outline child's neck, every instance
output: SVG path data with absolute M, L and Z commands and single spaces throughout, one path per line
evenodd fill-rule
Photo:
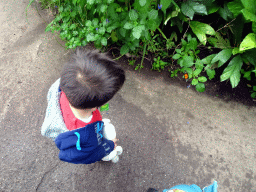
M 70 104 L 70 107 L 73 113 L 76 118 L 84 119 L 88 119 L 92 114 L 92 111 L 90 110 L 81 110 L 73 108 Z

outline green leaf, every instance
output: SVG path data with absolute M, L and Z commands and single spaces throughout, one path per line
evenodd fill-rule
M 93 36 L 90 32 L 86 37 L 87 42 L 93 41 L 94 39 L 94 34 Z
M 256 34 L 252 33 L 249 33 L 244 39 L 240 45 L 239 50 L 240 51 L 248 50 L 249 49 L 256 48 Z
M 155 29 L 160 25 L 155 22 L 157 21 L 152 20 L 148 20 L 146 24 L 149 29 L 153 31 L 157 30 Z
M 92 23 L 90 20 L 87 20 L 85 23 L 86 26 L 89 27 L 93 24 Z
M 73 19 L 77 14 L 77 12 L 76 11 L 72 11 L 70 14 L 70 15 Z
M 228 39 L 224 40 L 222 36 L 221 37 L 220 33 L 216 32 L 215 37 L 215 38 L 212 37 L 208 38 L 208 42 L 214 46 L 216 48 L 224 49 L 232 47 L 230 45 L 230 43 Z
M 50 24 L 48 25 L 47 26 L 45 30 L 45 32 L 47 32 L 51 30 L 51 25 Z
M 198 83 L 196 86 L 196 90 L 199 92 L 204 92 L 205 90 L 205 84 L 203 83 Z
M 197 47 L 198 43 L 197 45 L 197 41 L 196 38 L 192 38 L 189 43 L 190 50 L 191 49 L 195 51 Z
M 252 98 L 256 98 L 256 92 L 253 92 L 251 95 Z
M 216 55 L 212 60 L 211 63 L 215 63 L 215 62 L 219 61 L 218 67 L 220 67 L 226 62 L 229 60 L 232 54 L 232 49 L 225 49 L 223 50 Z
M 111 38 L 113 42 L 117 42 L 118 40 L 117 36 L 115 31 L 112 31 L 111 34 Z
M 182 45 L 184 48 L 187 44 L 187 42 L 183 39 L 181 39 Z
M 188 72 L 189 78 L 192 78 L 192 74 L 193 72 L 192 68 L 190 68 L 184 67 L 184 73 L 186 70 L 187 74 Z
M 82 46 L 86 46 L 87 44 L 86 40 L 83 40 L 82 42 Z
M 101 40 L 101 44 L 105 46 L 107 45 L 107 40 L 104 36 Z
M 185 67 L 190 67 L 194 64 L 193 59 L 193 57 L 191 56 L 184 56 L 183 59 L 183 63 Z
M 210 80 L 214 78 L 215 74 L 215 70 L 211 69 L 206 69 L 206 72 Z
M 212 4 L 208 6 L 207 5 L 208 14 L 211 14 L 216 12 L 220 9 L 218 8 L 222 8 L 216 3 L 214 3 Z
M 229 10 L 233 13 L 234 17 L 237 17 L 241 12 L 241 11 L 244 7 L 242 3 L 241 4 L 240 0 L 235 0 L 233 1 L 228 3 L 227 5 Z
M 239 53 L 242 53 L 240 52 L 238 47 L 236 47 L 232 50 L 232 54 L 235 55 Z
M 227 2 L 224 3 L 224 8 L 220 7 L 219 11 L 218 11 L 220 15 L 223 19 L 227 21 L 229 17 L 230 18 L 233 18 L 233 16 L 232 12 L 228 9 Z
M 176 7 L 176 9 L 169 14 L 168 15 L 165 21 L 164 22 L 165 26 L 166 25 L 168 21 L 172 18 L 177 17 L 180 12 L 180 9 Z
M 63 12 L 63 6 L 60 6 L 59 8 L 59 12 Z
M 191 83 L 193 85 L 197 85 L 198 84 L 198 80 L 197 79 L 193 79 Z
M 202 33 L 210 35 L 215 35 L 215 31 L 210 25 L 196 21 L 191 21 L 191 27 L 193 27 L 195 31 L 196 28 Z
M 138 15 L 136 11 L 134 10 L 132 10 L 129 12 L 129 16 L 130 20 L 136 20 L 138 17 Z
M 253 86 L 253 91 L 256 91 L 256 86 Z
M 99 28 L 98 32 L 99 30 L 99 34 L 103 34 L 101 35 L 105 34 L 105 27 L 100 27 L 102 28 Z
M 92 21 L 93 26 L 96 27 L 98 26 L 99 20 L 98 18 L 94 18 Z
M 191 0 L 190 1 L 190 3 L 193 8 L 194 11 L 198 13 L 207 15 L 208 14 L 207 11 L 206 6 L 203 4 L 199 4 L 201 3 Z
M 137 47 L 141 46 L 139 44 L 140 41 L 137 39 L 136 39 L 132 42 L 132 46 Z
M 182 56 L 179 54 L 175 54 L 172 58 L 176 60 L 180 58 Z
M 69 28 L 71 29 L 75 29 L 76 28 L 76 24 L 72 24 Z
M 103 4 L 100 6 L 100 11 L 101 13 L 105 13 L 108 7 L 107 5 Z
M 194 76 L 197 76 L 201 73 L 202 69 L 196 69 L 193 73 Z
M 182 3 L 181 8 L 182 13 L 187 16 L 192 20 L 193 20 L 193 15 L 194 17 L 195 12 L 193 8 L 193 6 L 188 3 Z
M 212 54 L 208 56 L 201 60 L 203 63 L 204 64 L 210 64 L 212 60 L 216 55 L 217 54 Z
M 158 11 L 153 9 L 149 12 L 148 11 L 148 16 L 149 20 L 155 20 L 156 19 L 158 15 Z
M 251 71 L 246 71 L 248 72 L 245 72 L 243 77 L 250 81 L 251 79 Z
M 256 12 L 256 1 L 254 0 L 241 0 L 242 3 L 245 8 L 251 12 L 253 13 L 251 14 L 255 14 Z
M 87 2 L 90 6 L 91 5 L 95 3 L 95 0 L 87 0 Z
M 137 39 L 139 39 L 143 30 L 145 29 L 144 25 L 139 25 L 135 27 L 134 27 L 132 31 L 132 35 Z
M 197 59 L 196 60 L 195 66 L 197 70 L 198 69 L 202 70 L 204 67 L 204 65 L 202 61 L 203 60 Z
M 141 5 L 142 7 L 146 4 L 146 0 L 139 0 L 140 7 Z
M 106 104 L 100 107 L 100 111 L 102 112 L 103 111 L 108 111 L 109 109 L 109 103 Z
M 119 32 L 124 38 L 126 35 L 126 29 L 122 28 L 121 29 L 120 27 Z
M 164 13 L 166 10 L 170 5 L 172 1 L 170 0 L 160 0 L 160 5 L 162 5 L 161 11 L 162 10 Z
M 222 81 L 226 81 L 224 80 L 230 79 L 230 80 L 232 87 L 233 88 L 237 86 L 240 80 L 241 75 L 240 73 L 243 62 L 240 55 L 238 55 L 231 60 L 229 64 L 225 69 L 220 77 L 221 82 Z
M 214 30 L 210 25 L 196 21 L 191 21 L 190 24 L 190 26 L 192 30 L 198 38 L 200 42 L 204 44 L 205 46 L 206 44 L 206 34 L 213 35 L 215 35 L 215 31 Z
M 248 50 L 246 52 L 242 54 L 243 59 L 247 59 L 250 63 L 256 67 L 256 48 Z
M 127 46 L 126 44 L 122 46 L 120 50 L 120 54 L 123 55 L 129 52 L 129 49 L 128 44 Z
M 249 20 L 253 22 L 256 22 L 256 15 L 248 10 L 246 9 L 244 9 L 240 12 L 242 12 L 246 20 Z
M 181 54 L 181 49 L 176 49 L 176 52 Z
M 133 27 L 132 23 L 128 22 L 126 22 L 124 26 L 125 29 L 129 29 L 133 28 Z
M 78 35 L 80 33 L 78 31 L 74 31 L 72 32 L 74 36 Z
M 202 76 L 197 79 L 201 82 L 206 82 L 207 80 L 207 78 L 203 76 Z
M 116 10 L 117 6 L 118 7 L 120 6 L 116 3 L 111 3 L 108 7 L 108 12 L 109 18 L 114 19 L 118 18 L 118 15 L 115 10 Z

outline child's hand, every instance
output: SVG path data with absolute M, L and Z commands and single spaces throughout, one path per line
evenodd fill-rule
M 112 140 L 114 143 L 115 144 L 114 149 L 117 147 L 117 143 L 116 143 L 119 139 L 116 138 Z

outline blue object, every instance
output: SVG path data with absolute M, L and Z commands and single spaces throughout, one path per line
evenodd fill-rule
M 217 188 L 218 186 L 216 181 L 214 181 L 214 183 L 206 187 L 204 187 L 203 191 L 202 191 L 200 187 L 194 184 L 190 185 L 178 185 L 173 187 L 169 189 L 164 189 L 163 192 L 168 192 L 169 190 L 176 189 L 182 190 L 186 192 L 213 192 L 217 192 Z
M 215 182 L 211 185 L 203 188 L 203 192 L 217 192 L 217 186 L 218 188 L 217 181 L 213 181 Z
M 97 134 L 99 134 L 102 139 L 103 137 L 102 133 L 103 125 L 104 124 L 99 125 L 99 122 L 97 125 Z
M 66 162 L 77 164 L 90 164 L 99 161 L 114 150 L 114 141 L 108 140 L 101 136 L 104 134 L 102 128 L 104 124 L 103 121 L 98 121 L 94 123 L 89 124 L 84 127 L 70 131 L 64 132 L 58 135 L 55 140 L 56 145 L 60 151 L 59 154 L 59 159 Z
M 77 150 L 81 150 L 80 143 L 80 134 L 77 132 L 73 133 L 76 134 L 78 138 L 76 145 Z

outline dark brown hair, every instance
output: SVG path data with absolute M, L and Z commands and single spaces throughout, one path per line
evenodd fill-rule
M 88 109 L 101 106 L 108 102 L 118 91 L 123 85 L 125 80 L 125 73 L 123 69 L 114 61 L 106 56 L 106 54 L 101 53 L 97 50 L 92 51 L 88 51 L 81 47 L 76 49 L 69 62 L 65 64 L 61 73 L 60 85 L 60 89 L 65 93 L 69 102 L 74 108 L 79 109 Z

